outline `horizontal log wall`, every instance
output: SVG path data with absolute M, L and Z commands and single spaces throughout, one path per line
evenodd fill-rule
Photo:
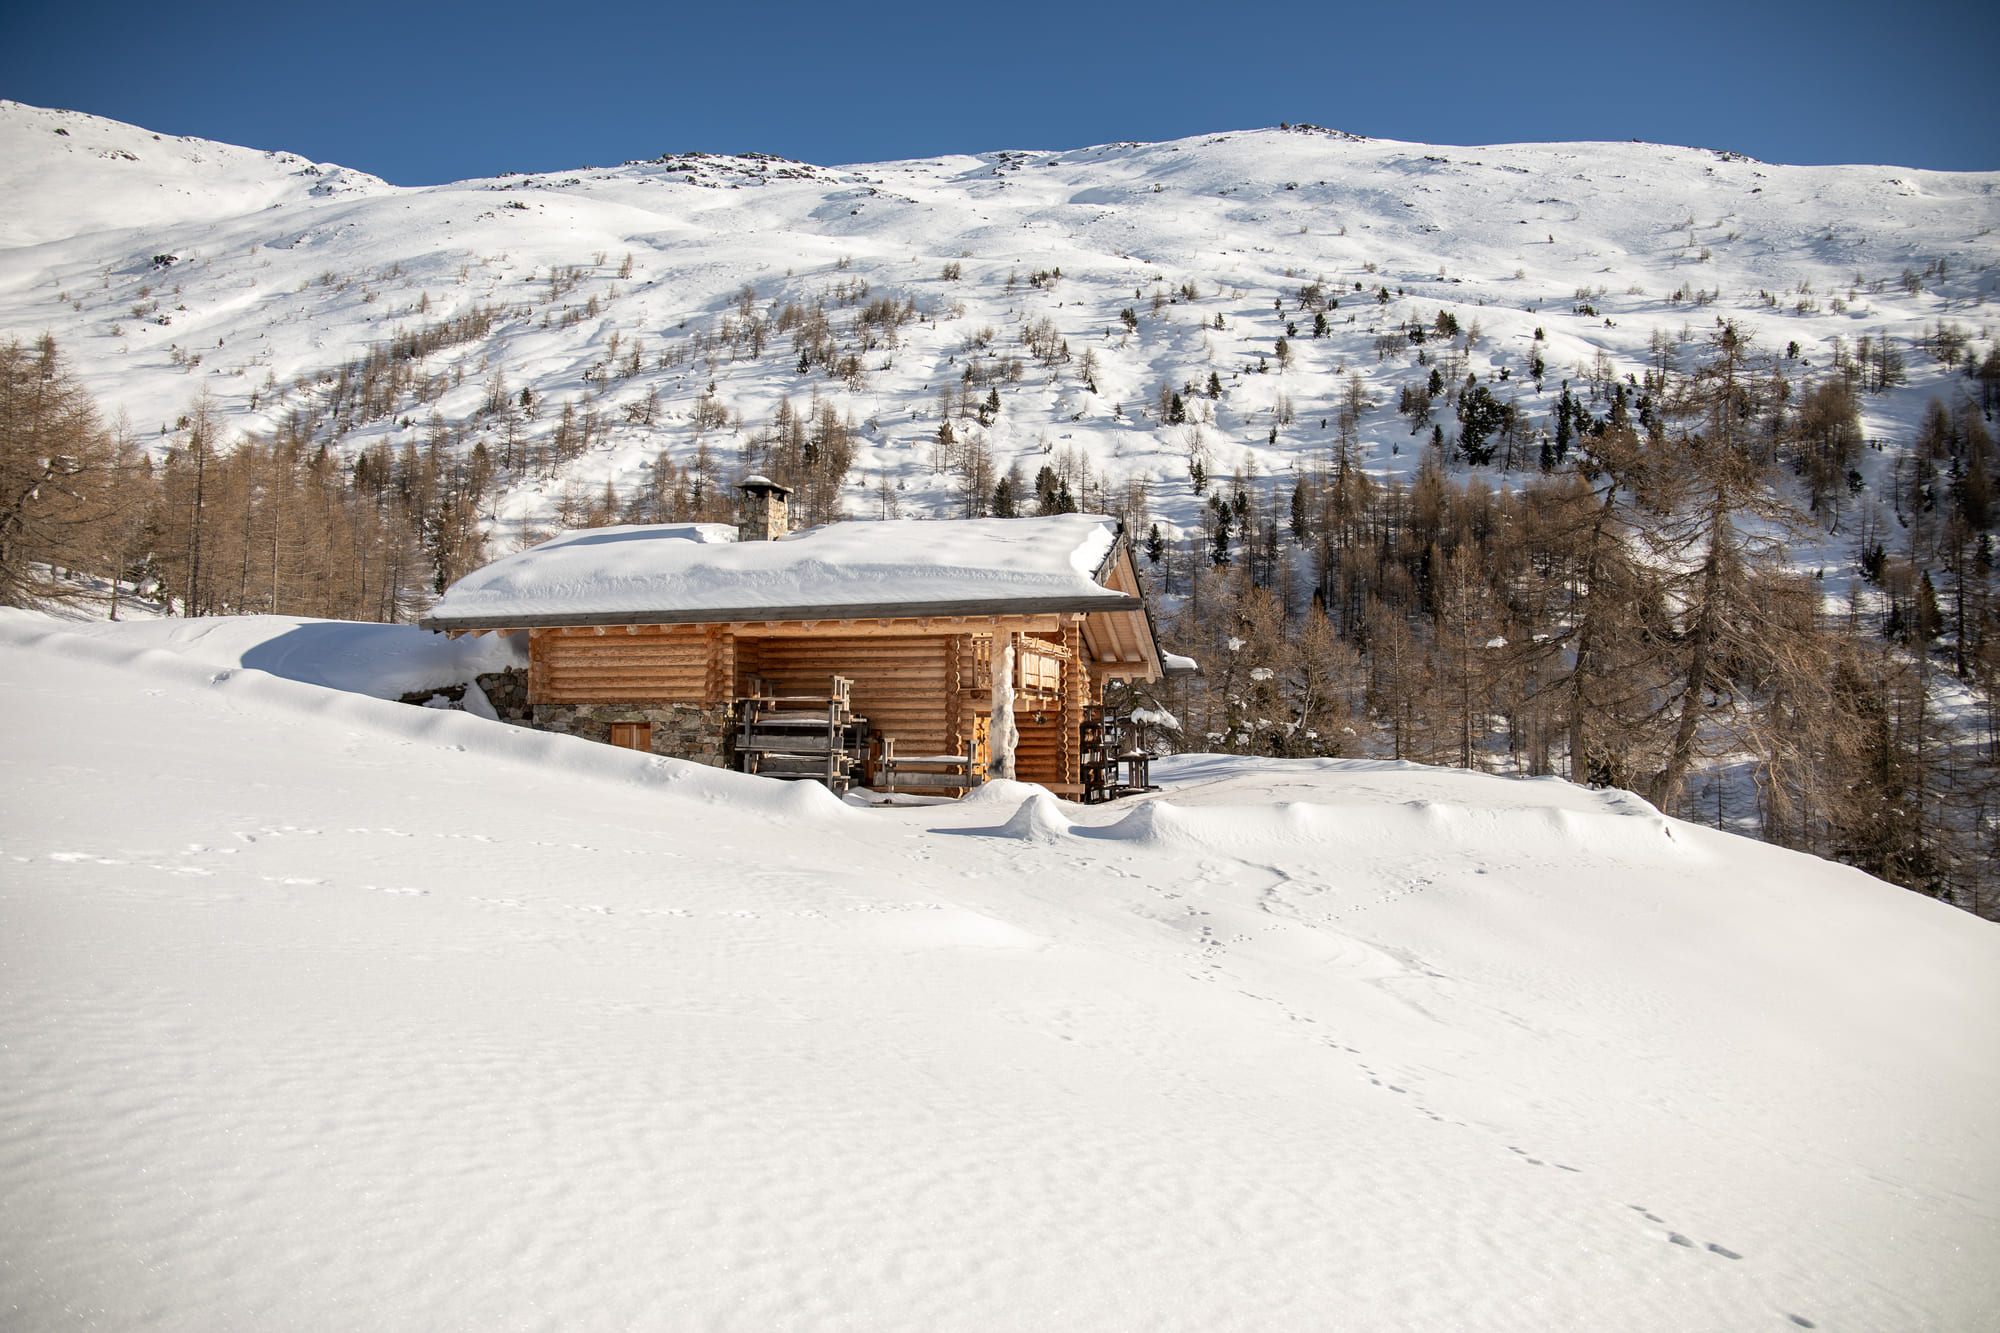
M 1015 751 L 1015 774 L 1018 780 L 1053 785 L 1064 781 L 1060 722 L 1057 714 L 1052 711 L 1045 715 L 1047 720 L 1040 724 L 1033 722 L 1033 714 L 1017 714 L 1016 721 L 1019 738 Z
M 740 638 L 736 641 L 737 692 L 748 693 L 747 678 L 753 674 L 772 681 L 777 691 L 784 694 L 825 695 L 831 676 L 838 675 L 852 679 L 851 703 L 854 714 L 866 718 L 877 733 L 894 738 L 903 753 L 943 753 L 951 750 L 948 707 L 950 637 Z
M 606 704 L 724 706 L 749 691 L 749 676 L 768 677 L 782 694 L 824 695 L 834 674 L 853 679 L 852 708 L 880 734 L 894 737 L 902 754 L 959 752 L 989 711 L 987 690 L 978 688 L 981 650 L 991 651 L 988 639 L 963 633 L 906 635 L 883 633 L 741 635 L 719 625 L 548 628 L 534 631 L 530 688 L 534 704 L 598 708 Z M 1083 703 L 1102 697 L 1088 646 L 1073 628 L 1022 639 L 1015 710 L 1021 738 L 1015 758 L 1018 777 L 1055 785 L 1076 782 L 1075 726 Z
M 533 703 L 551 704 L 622 703 L 704 703 L 710 701 L 712 656 L 716 641 L 705 626 L 638 626 L 632 627 L 542 629 L 534 632 L 531 651 Z

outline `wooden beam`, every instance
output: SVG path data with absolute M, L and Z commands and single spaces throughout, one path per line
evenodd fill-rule
M 586 611 L 538 616 L 425 616 L 418 621 L 421 628 L 437 630 L 486 628 L 509 629 L 527 628 L 539 620 L 541 627 L 570 626 L 734 623 L 755 620 L 819 620 L 838 615 L 864 620 L 883 617 L 1028 616 L 1058 613 L 1072 615 L 1135 608 L 1144 605 L 1132 596 L 1105 589 L 1093 594 L 1040 597 L 991 598 L 929 602 L 859 603 L 788 607 L 742 607 L 695 611 L 668 609 L 625 611 Z
M 868 622 L 857 621 L 849 627 L 811 622 L 816 628 L 803 628 L 807 622 L 781 621 L 730 622 L 733 632 L 749 641 L 784 638 L 940 637 L 952 631 L 949 626 L 925 625 L 915 618 Z M 1021 632 L 1057 632 L 1061 626 L 1055 613 L 1029 616 L 994 617 L 993 622 L 1009 630 Z

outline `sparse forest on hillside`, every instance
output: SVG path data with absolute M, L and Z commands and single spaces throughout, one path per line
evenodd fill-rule
M 1985 421 L 2000 363 L 1978 363 L 1953 406 L 1935 402 L 1889 497 L 1860 499 L 1849 487 L 1869 366 L 1852 359 L 1795 388 L 1786 364 L 1729 324 L 1638 377 L 1561 391 L 1550 431 L 1504 413 L 1489 432 L 1431 433 L 1413 480 L 1372 478 L 1344 430 L 1291 475 L 1203 477 L 1205 527 L 1168 539 L 1137 480 L 1115 486 L 1067 451 L 1030 478 L 977 455 L 978 425 L 995 399 L 954 388 L 941 396 L 936 448 L 967 475 L 967 513 L 1115 512 L 1127 523 L 1154 595 L 1175 608 L 1162 627 L 1169 646 L 1205 663 L 1200 679 L 1139 689 L 1136 699 L 1177 719 L 1158 739 L 1171 748 L 1285 756 L 1386 757 L 1629 788 L 1673 812 L 1835 858 L 1987 916 L 2000 916 L 1999 618 L 1993 596 L 1995 443 Z M 158 462 L 107 428 L 49 340 L 0 348 L 1 593 L 16 606 L 62 600 L 88 585 L 131 590 L 180 614 L 283 614 L 405 621 L 489 553 L 484 515 L 498 486 L 546 462 L 510 445 L 499 453 L 435 417 L 423 442 L 341 458 L 302 425 L 266 439 L 222 440 L 209 403 L 193 401 Z M 661 450 L 638 488 L 561 498 L 562 525 L 729 519 L 731 478 L 753 466 L 794 484 L 809 522 L 842 516 L 854 427 L 816 394 L 802 411 L 788 400 L 726 460 L 701 441 L 686 468 Z M 1786 538 L 1823 535 L 1837 512 L 1866 577 L 1843 589 L 1787 559 Z M 1472 375 L 1433 394 L 1463 414 L 1480 387 Z M 516 426 L 533 401 L 495 390 L 489 409 Z M 1167 390 L 1163 412 L 1188 414 L 1187 398 Z
M 1207 671 L 1145 697 L 1176 721 L 1153 738 L 1172 749 L 1394 757 L 1631 788 L 1677 814 L 1840 858 L 1989 916 L 1996 908 L 1993 415 L 2000 402 L 2000 174 L 1771 165 L 1723 151 L 1635 143 L 1425 147 L 1294 125 L 1176 141 L 823 168 L 758 155 L 668 154 L 615 166 L 403 190 L 348 169 L 0 102 L 0 182 L 21 205 L 0 220 L 0 343 L 9 343 L 0 597 L 29 605 L 89 584 L 190 614 L 261 612 L 409 621 L 464 571 L 565 527 L 732 518 L 735 482 L 755 470 L 793 487 L 798 521 L 1104 511 L 1124 519 L 1168 643 Z
M 1186 726 L 1180 743 L 1256 754 L 1385 756 L 1634 789 L 1668 811 L 1838 859 L 1990 916 L 2000 911 L 1996 721 L 2000 628 L 1993 597 L 1993 440 L 1971 391 L 1953 409 L 1934 404 L 1895 495 L 1856 505 L 1847 527 L 1865 575 L 1844 587 L 1788 558 L 1786 539 L 1825 540 L 1806 482 L 1833 438 L 1854 438 L 1855 387 L 1845 370 L 1801 394 L 1785 386 L 1782 365 L 1723 324 L 1684 373 L 1662 371 L 1597 403 L 1565 399 L 1555 447 L 1521 470 L 1448 475 L 1441 455 L 1427 458 L 1411 484 L 1379 484 L 1333 451 L 1298 479 L 1233 478 L 1216 486 L 1206 541 L 1149 550 L 1156 584 L 1183 594 L 1167 637 L 1208 667 L 1204 680 L 1159 691 Z

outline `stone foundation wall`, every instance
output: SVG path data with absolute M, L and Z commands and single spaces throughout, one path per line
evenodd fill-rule
M 475 679 L 501 720 L 518 725 L 533 725 L 533 714 L 528 702 L 527 673 L 525 669 L 509 668 L 498 672 L 479 675 Z
M 727 704 L 706 707 L 692 704 L 545 704 L 534 707 L 527 726 L 608 744 L 612 723 L 650 723 L 652 727 L 651 753 L 724 768 L 734 767 L 735 709 Z
M 462 703 L 465 687 L 462 683 L 435 689 L 424 689 L 407 693 L 399 697 L 398 702 L 416 706 L 448 708 L 454 711 L 464 711 Z
M 507 669 L 500 672 L 476 676 L 476 686 L 491 706 L 498 719 L 512 724 L 532 726 L 532 714 L 527 702 L 526 672 L 518 669 Z M 476 707 L 468 707 L 465 702 L 467 685 L 460 683 L 437 688 L 414 691 L 400 696 L 399 702 L 412 705 L 443 708 L 485 716 L 484 711 Z
M 652 729 L 651 753 L 719 767 L 735 766 L 735 708 L 729 704 L 706 707 L 690 704 L 639 704 L 529 705 L 526 670 L 509 669 L 477 676 L 476 683 L 501 721 L 608 744 L 613 723 L 651 723 Z M 463 684 L 436 690 L 420 690 L 402 697 L 404 703 L 465 710 Z

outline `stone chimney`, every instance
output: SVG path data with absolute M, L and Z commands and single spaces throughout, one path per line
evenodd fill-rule
M 789 532 L 788 499 L 792 490 L 761 475 L 754 475 L 739 483 L 738 489 L 743 494 L 739 505 L 738 542 L 778 540 Z

